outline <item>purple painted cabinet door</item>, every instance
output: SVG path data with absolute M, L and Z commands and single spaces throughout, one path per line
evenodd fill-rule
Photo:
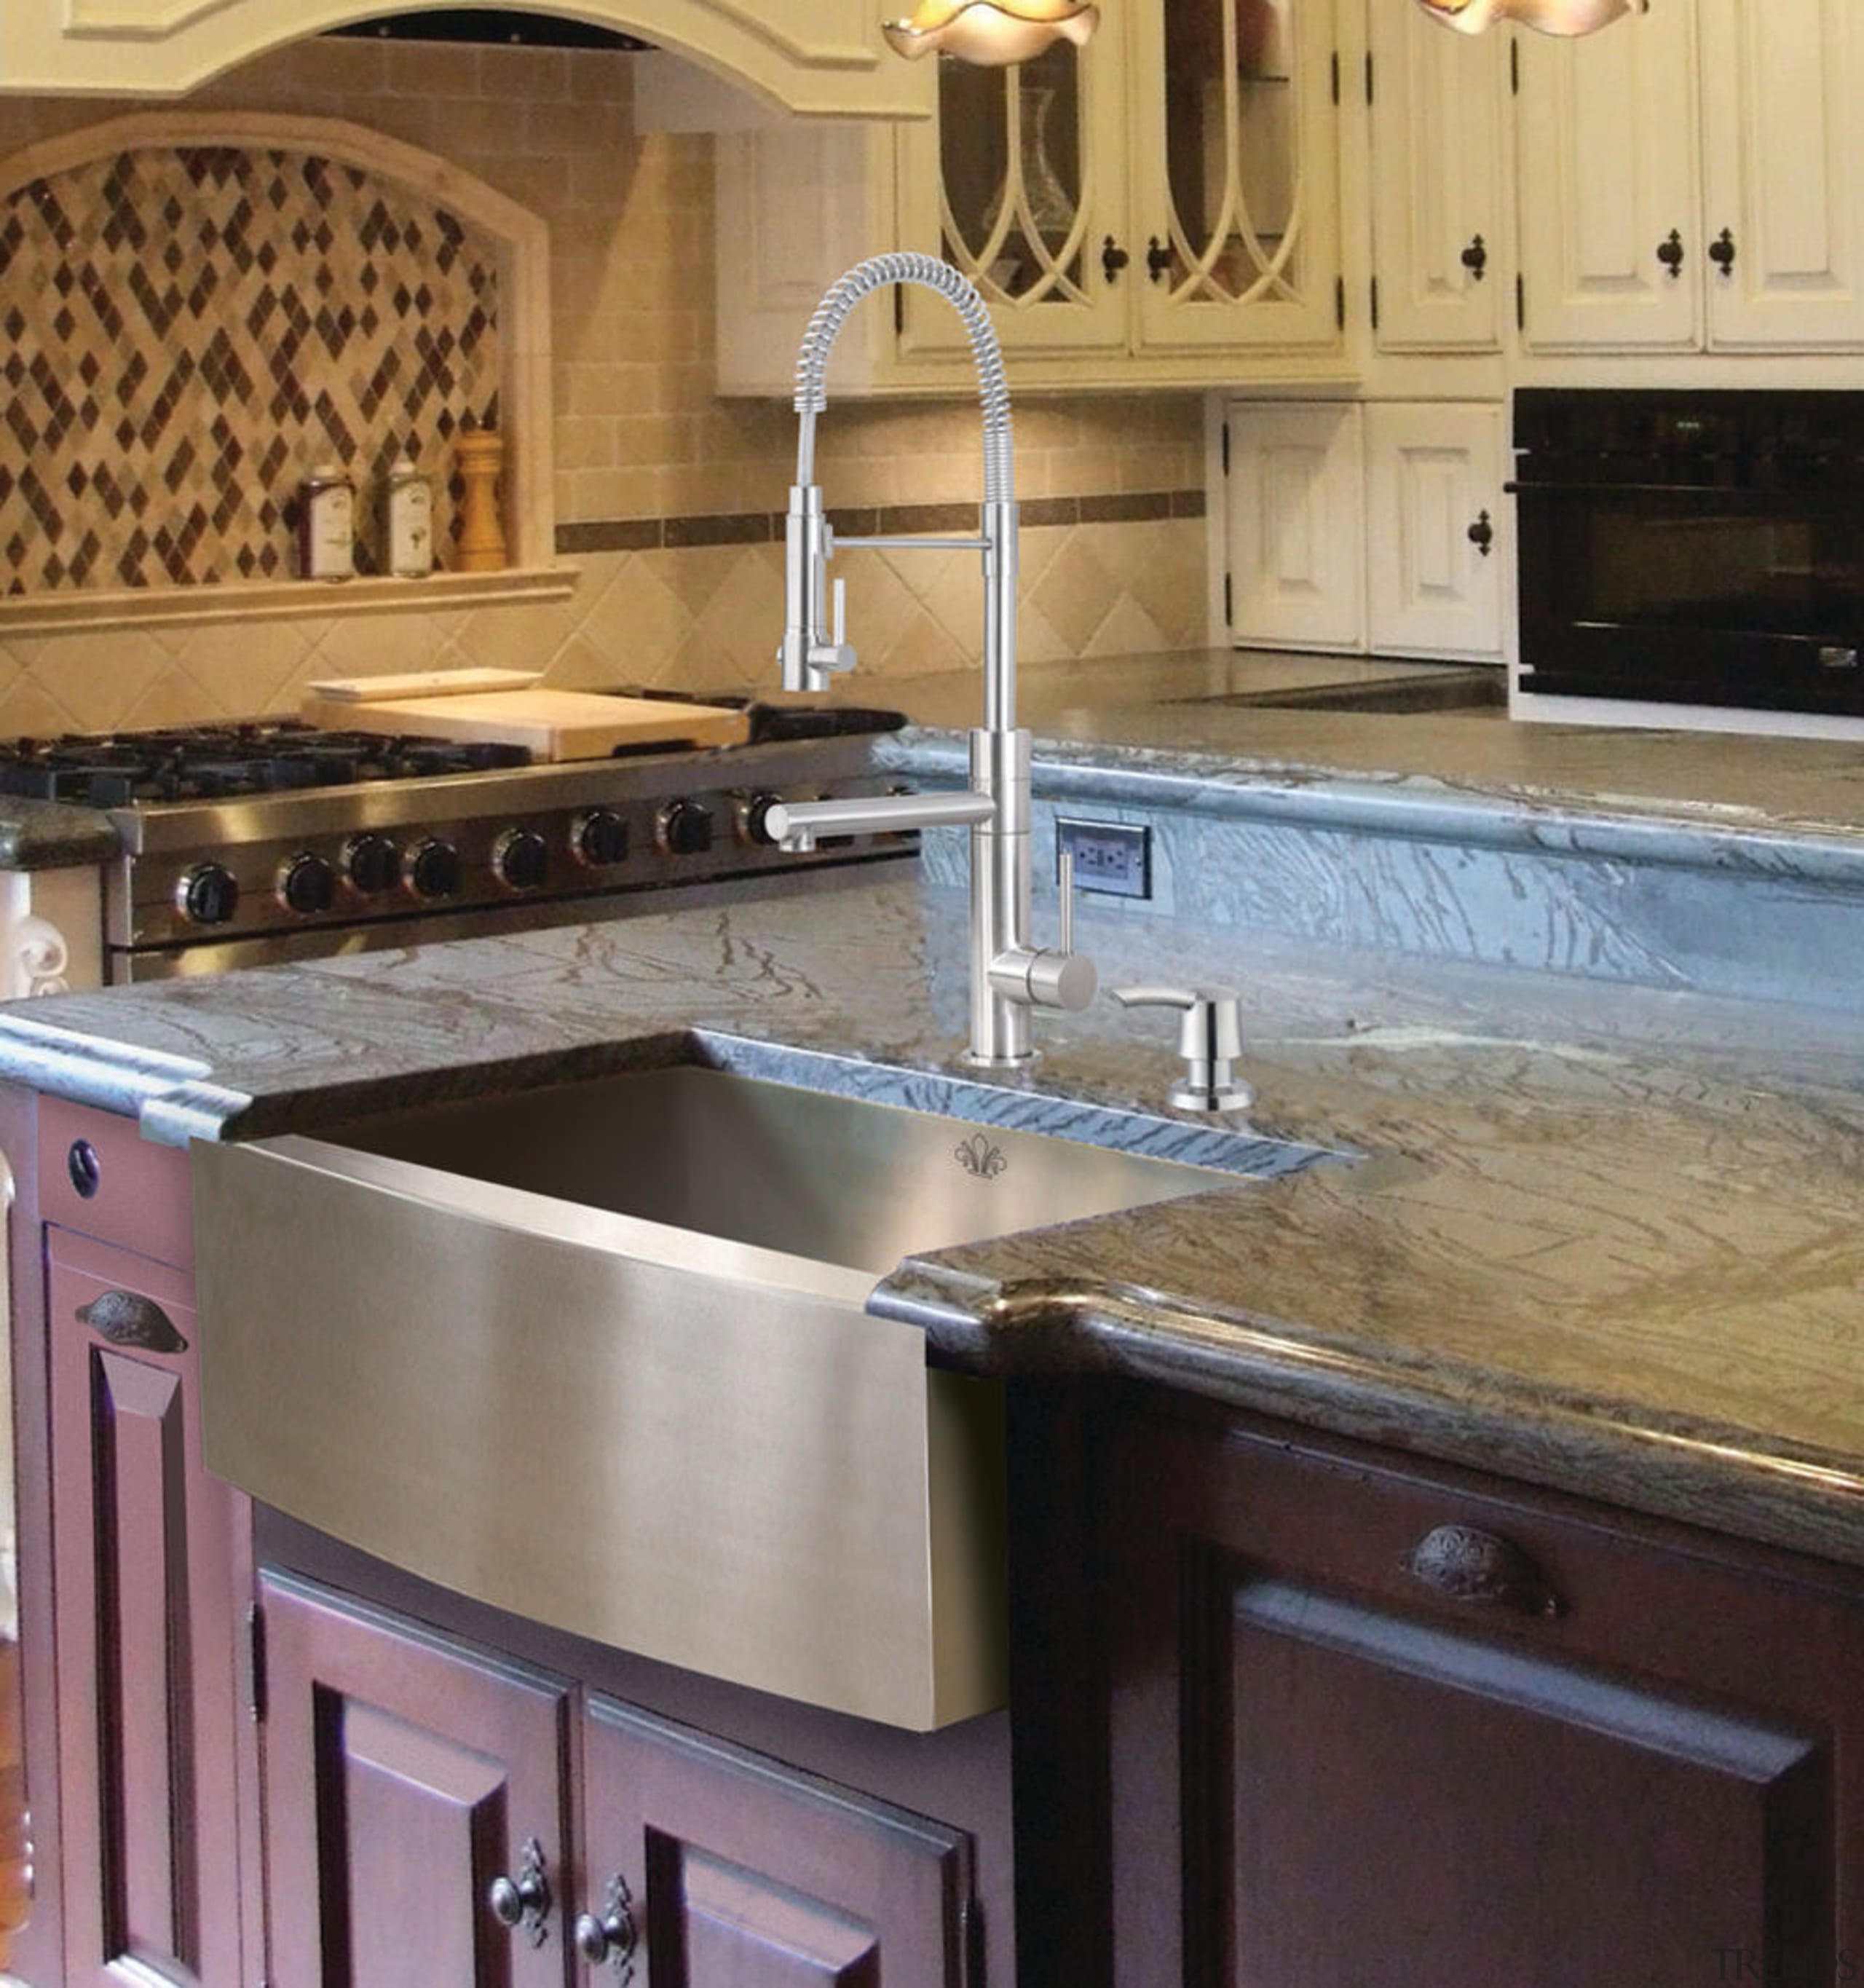
M 205 1472 L 200 1460 L 195 1313 L 188 1274 L 56 1228 L 47 1229 L 53 1549 L 66 1979 L 70 1984 L 157 1981 L 233 1988 L 243 1981 L 239 1848 L 242 1804 L 243 1630 L 251 1575 L 249 1507 L 245 1498 Z
M 584 1719 L 586 1895 L 579 1907 L 590 1961 L 589 1988 L 633 1978 L 659 1988 L 960 1988 L 968 1974 L 972 1848 L 965 1834 L 643 1712 L 599 1698 L 590 1700 Z
M 566 1822 L 569 1685 L 285 1575 L 266 1574 L 261 1581 L 265 1654 L 266 1868 L 272 1980 L 276 1988 L 565 1988 L 570 1965 Z

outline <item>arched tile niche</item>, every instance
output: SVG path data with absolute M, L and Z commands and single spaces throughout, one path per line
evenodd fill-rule
M 18 152 L 0 163 L 0 633 L 368 608 L 564 595 L 575 576 L 552 565 L 547 232 L 541 219 L 443 159 L 343 120 L 272 114 L 174 112 L 123 117 Z M 501 495 L 511 565 L 495 574 L 445 571 L 458 506 L 452 443 L 464 427 L 497 426 L 507 440 Z M 311 468 L 341 464 L 358 486 L 360 578 L 335 588 L 296 576 L 296 492 Z M 397 580 L 378 574 L 374 502 L 390 462 L 404 452 L 434 479 L 441 570 L 426 580 Z

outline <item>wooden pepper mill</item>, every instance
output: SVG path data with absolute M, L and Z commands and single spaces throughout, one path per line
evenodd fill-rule
M 501 515 L 498 484 L 503 463 L 504 443 L 501 434 L 493 429 L 464 429 L 455 438 L 456 461 L 464 484 L 460 528 L 455 552 L 455 569 L 463 572 L 492 571 L 507 565 L 507 549 Z

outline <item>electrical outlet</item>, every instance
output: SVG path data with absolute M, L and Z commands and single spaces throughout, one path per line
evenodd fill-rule
M 1062 854 L 1073 856 L 1076 887 L 1081 891 L 1146 900 L 1152 896 L 1151 830 L 1149 826 L 1057 817 L 1057 877 Z

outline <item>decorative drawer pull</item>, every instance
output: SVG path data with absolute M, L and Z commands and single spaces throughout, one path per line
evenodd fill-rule
M 1155 236 L 1150 238 L 1146 262 L 1150 280 L 1156 284 L 1163 280 L 1173 262 L 1173 250 Z
M 106 1293 L 76 1311 L 79 1320 L 116 1345 L 162 1354 L 177 1354 L 187 1350 L 188 1343 L 160 1307 L 152 1300 L 136 1293 L 114 1290 Z
M 1467 527 L 1467 537 L 1484 559 L 1490 556 L 1492 551 L 1494 533 L 1489 512 L 1485 509 L 1480 512 L 1477 519 Z
M 1710 245 L 1707 252 L 1710 261 L 1717 265 L 1724 276 L 1730 276 L 1736 256 L 1736 244 L 1731 230 L 1725 227 Z
M 572 1941 L 578 1955 L 591 1968 L 608 1966 L 623 1988 L 632 1980 L 638 1936 L 632 1911 L 632 1895 L 624 1878 L 617 1873 L 606 1888 L 602 1917 L 586 1912 L 576 1920 Z
M 541 1841 L 532 1837 L 524 1844 L 518 1873 L 515 1878 L 501 1875 L 493 1880 L 487 1892 L 487 1904 L 493 1915 L 509 1930 L 523 1930 L 532 1947 L 542 1946 L 548 1936 L 548 1920 L 552 1902 Z
M 1656 259 L 1666 268 L 1671 279 L 1680 278 L 1685 256 L 1684 245 L 1679 231 L 1673 228 L 1656 251 Z
M 1472 280 L 1481 282 L 1485 276 L 1487 254 L 1484 235 L 1478 232 L 1474 235 L 1469 244 L 1461 251 L 1460 259 L 1462 266 L 1470 272 Z
M 1531 1560 L 1521 1549 L 1502 1537 L 1465 1526 L 1450 1524 L 1433 1529 L 1402 1563 L 1410 1575 L 1454 1601 L 1494 1604 L 1528 1614 L 1552 1618 L 1564 1613 L 1563 1604 Z
M 1119 275 L 1130 263 L 1130 254 L 1117 242 L 1113 235 L 1106 236 L 1101 260 L 1106 279 L 1109 284 L 1116 281 Z

